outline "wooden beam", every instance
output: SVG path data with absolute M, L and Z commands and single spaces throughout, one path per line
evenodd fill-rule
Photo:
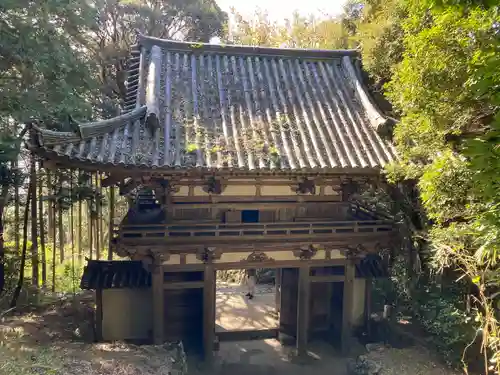
M 312 283 L 321 282 L 325 282 L 329 283 L 334 282 L 341 282 L 345 280 L 345 276 L 343 275 L 319 275 L 317 276 L 311 276 L 310 278 L 310 282 Z
M 348 354 L 351 345 L 352 333 L 353 295 L 355 272 L 355 268 L 353 259 L 348 259 L 345 266 L 345 275 L 343 295 L 343 307 L 342 320 L 341 343 L 342 351 L 344 354 Z
M 307 354 L 307 349 L 309 325 L 310 292 L 310 268 L 307 264 L 302 266 L 299 268 L 298 293 L 297 324 L 297 329 L 296 348 L 298 356 L 302 356 Z
M 97 289 L 96 290 L 96 316 L 95 320 L 96 340 L 99 342 L 103 340 L 103 297 L 102 299 L 103 294 L 103 290 L 99 288 Z
M 163 287 L 166 290 L 176 290 L 189 289 L 193 289 L 204 288 L 204 282 L 202 281 L 187 281 L 185 282 L 173 282 L 165 283 Z
M 153 306 L 153 338 L 154 344 L 158 345 L 163 343 L 164 339 L 164 277 L 163 266 L 155 262 L 152 278 Z
M 214 349 L 215 333 L 215 308 L 216 276 L 214 266 L 211 264 L 206 264 L 204 270 L 204 283 L 203 306 L 203 344 L 204 360 L 208 363 L 212 362 Z

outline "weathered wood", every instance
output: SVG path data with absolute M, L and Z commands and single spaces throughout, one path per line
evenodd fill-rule
M 155 261 L 152 278 L 153 306 L 153 340 L 155 344 L 159 344 L 163 343 L 164 339 L 164 305 L 165 307 L 164 298 L 164 274 L 163 267 L 156 259 Z
M 351 340 L 352 336 L 352 326 L 353 302 L 353 292 L 355 273 L 355 269 L 354 262 L 351 258 L 346 262 L 345 269 L 345 275 L 343 297 L 342 329 L 341 334 L 341 347 L 344 354 L 348 353 L 350 349 Z
M 204 284 L 203 307 L 203 352 L 205 361 L 209 362 L 213 359 L 213 355 L 215 338 L 215 309 L 216 275 L 214 268 L 212 264 L 206 264 L 204 270 Z
M 96 301 L 95 322 L 95 327 L 96 341 L 101 342 L 103 339 L 103 290 L 101 289 L 96 289 L 95 296 Z
M 297 353 L 299 356 L 307 354 L 307 349 L 309 329 L 310 299 L 310 268 L 308 265 L 304 265 L 299 268 L 298 297 L 297 322 L 297 332 L 296 345 Z

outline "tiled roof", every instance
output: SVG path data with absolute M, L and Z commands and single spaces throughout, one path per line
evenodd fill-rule
M 117 288 L 147 288 L 151 286 L 151 273 L 144 268 L 141 261 L 105 261 L 89 260 L 85 268 L 81 279 L 80 288 L 89 290 Z
M 393 148 L 380 138 L 375 129 L 386 120 L 373 105 L 359 79 L 356 51 L 323 51 L 192 44 L 141 37 L 138 46 L 132 53 L 129 64 L 128 93 L 124 101 L 123 114 L 115 119 L 80 125 L 80 133 L 62 133 L 36 128 L 38 143 L 33 149 L 42 149 L 50 154 L 91 163 L 164 169 L 198 168 L 216 170 L 227 168 L 251 171 L 310 170 L 326 171 L 347 168 L 379 168 L 395 158 Z

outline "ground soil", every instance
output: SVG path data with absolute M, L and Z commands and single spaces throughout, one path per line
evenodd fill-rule
M 182 363 L 172 363 L 179 360 L 177 347 L 167 345 L 163 347 L 139 346 L 123 343 L 93 343 L 92 315 L 93 307 L 93 296 L 86 293 L 75 300 L 71 298 L 55 302 L 41 308 L 25 309 L 6 316 L 0 322 L 0 375 L 25 375 L 30 374 L 77 375 L 172 375 L 181 372 Z
M 63 375 L 140 375 L 172 375 L 184 368 L 174 353 L 172 347 L 139 346 L 121 343 L 96 344 L 91 342 L 93 337 L 90 318 L 93 307 L 92 295 L 84 295 L 75 301 L 68 300 L 54 303 L 44 308 L 20 312 L 3 318 L 0 324 L 0 375 L 50 374 Z M 281 345 L 278 340 L 269 340 L 221 343 L 212 368 L 207 368 L 194 356 L 188 359 L 188 375 L 258 375 L 273 374 L 300 375 L 310 373 L 316 375 L 347 375 L 346 364 L 349 358 L 340 355 L 335 348 L 324 342 L 311 342 L 308 357 L 299 359 L 295 356 L 293 347 Z M 242 286 L 231 284 L 223 284 L 218 286 L 217 303 L 217 322 L 220 329 L 247 329 L 255 326 L 265 328 L 277 324 L 272 312 L 274 305 L 274 288 L 267 286 L 258 286 L 255 299 L 249 301 L 244 298 Z M 379 375 L 456 375 L 423 347 L 416 345 L 402 349 L 386 348 L 371 351 L 367 355 L 382 366 L 383 371 Z M 351 354 L 355 357 L 367 352 L 361 344 L 355 346 Z

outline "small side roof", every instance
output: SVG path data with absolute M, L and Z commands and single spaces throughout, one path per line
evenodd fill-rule
M 140 36 L 138 45 L 134 48 L 129 59 L 128 92 L 124 100 L 122 114 L 112 119 L 82 124 L 77 132 L 57 132 L 33 126 L 34 136 L 29 147 L 46 158 L 56 158 L 68 163 L 76 162 L 97 168 L 112 167 L 151 169 L 162 171 L 188 170 L 266 172 L 336 172 L 377 170 L 395 159 L 394 149 L 377 134 L 377 128 L 387 121 L 374 105 L 361 82 L 357 66 L 358 54 L 353 50 L 338 51 L 215 45 L 172 41 Z

